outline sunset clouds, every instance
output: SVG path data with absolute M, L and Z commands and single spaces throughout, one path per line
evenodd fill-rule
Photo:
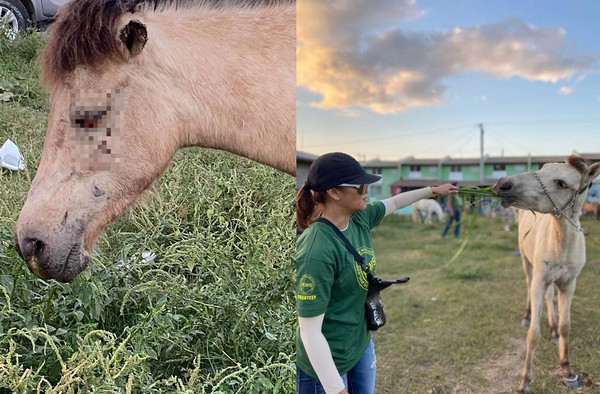
M 298 5 L 298 44 L 297 55 L 298 85 L 320 96 L 310 105 L 325 109 L 344 109 L 348 113 L 356 115 L 356 109 L 348 111 L 348 107 L 367 108 L 376 113 L 398 113 L 412 108 L 439 104 L 444 101 L 447 88 L 445 78 L 469 71 L 480 72 L 495 78 L 503 79 L 517 77 L 527 80 L 555 83 L 564 80 L 585 78 L 586 72 L 594 71 L 598 59 L 591 55 L 579 52 L 567 38 L 565 30 L 558 26 L 534 26 L 520 19 L 511 19 L 492 24 L 475 25 L 444 31 L 418 31 L 402 29 L 405 22 L 426 16 L 414 0 L 302 0 Z M 567 87 L 559 93 L 568 94 Z

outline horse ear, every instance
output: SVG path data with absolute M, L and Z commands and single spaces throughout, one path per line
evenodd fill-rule
M 592 181 L 594 179 L 599 175 L 600 175 L 600 162 L 596 162 L 589 167 L 588 177 L 589 181 Z
M 117 43 L 120 50 L 125 59 L 128 59 L 141 53 L 147 41 L 147 33 L 146 26 L 138 20 L 132 19 L 123 27 L 118 31 L 118 41 Z
M 586 160 L 579 156 L 573 155 L 571 155 L 571 156 L 567 158 L 566 163 L 571 166 L 575 168 L 579 173 L 584 174 L 588 173 L 589 169 L 589 164 Z

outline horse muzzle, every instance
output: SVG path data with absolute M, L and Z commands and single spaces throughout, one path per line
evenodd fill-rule
M 504 178 L 500 178 L 493 187 L 492 190 L 493 193 L 502 198 L 501 206 L 506 207 L 513 205 L 518 202 L 518 198 L 514 195 L 515 187 L 513 183 L 510 179 Z
M 89 262 L 89 258 L 83 251 L 81 242 L 76 242 L 62 243 L 53 247 L 49 242 L 43 240 L 40 236 L 31 236 L 26 234 L 20 238 L 15 237 L 15 244 L 17 251 L 21 257 L 26 263 L 30 271 L 37 277 L 41 279 L 54 279 L 61 282 L 70 282 L 80 273 L 86 268 Z

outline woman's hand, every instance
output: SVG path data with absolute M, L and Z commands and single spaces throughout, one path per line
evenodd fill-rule
M 449 183 L 447 183 L 442 185 L 438 186 L 431 187 L 432 193 L 439 195 L 457 194 L 458 192 L 458 187 Z

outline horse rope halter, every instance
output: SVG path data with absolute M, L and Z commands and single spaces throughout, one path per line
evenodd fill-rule
M 565 212 L 568 209 L 572 207 L 575 201 L 579 196 L 585 192 L 589 185 L 589 184 L 575 192 L 567 202 L 563 208 L 559 208 L 557 203 L 554 200 L 546 187 L 543 183 L 536 171 L 532 171 L 533 175 L 537 180 L 548 198 L 553 206 L 551 213 L 558 219 L 560 219 L 562 215 L 569 223 L 575 227 L 576 231 L 583 232 L 583 228 L 579 225 L 574 222 Z

